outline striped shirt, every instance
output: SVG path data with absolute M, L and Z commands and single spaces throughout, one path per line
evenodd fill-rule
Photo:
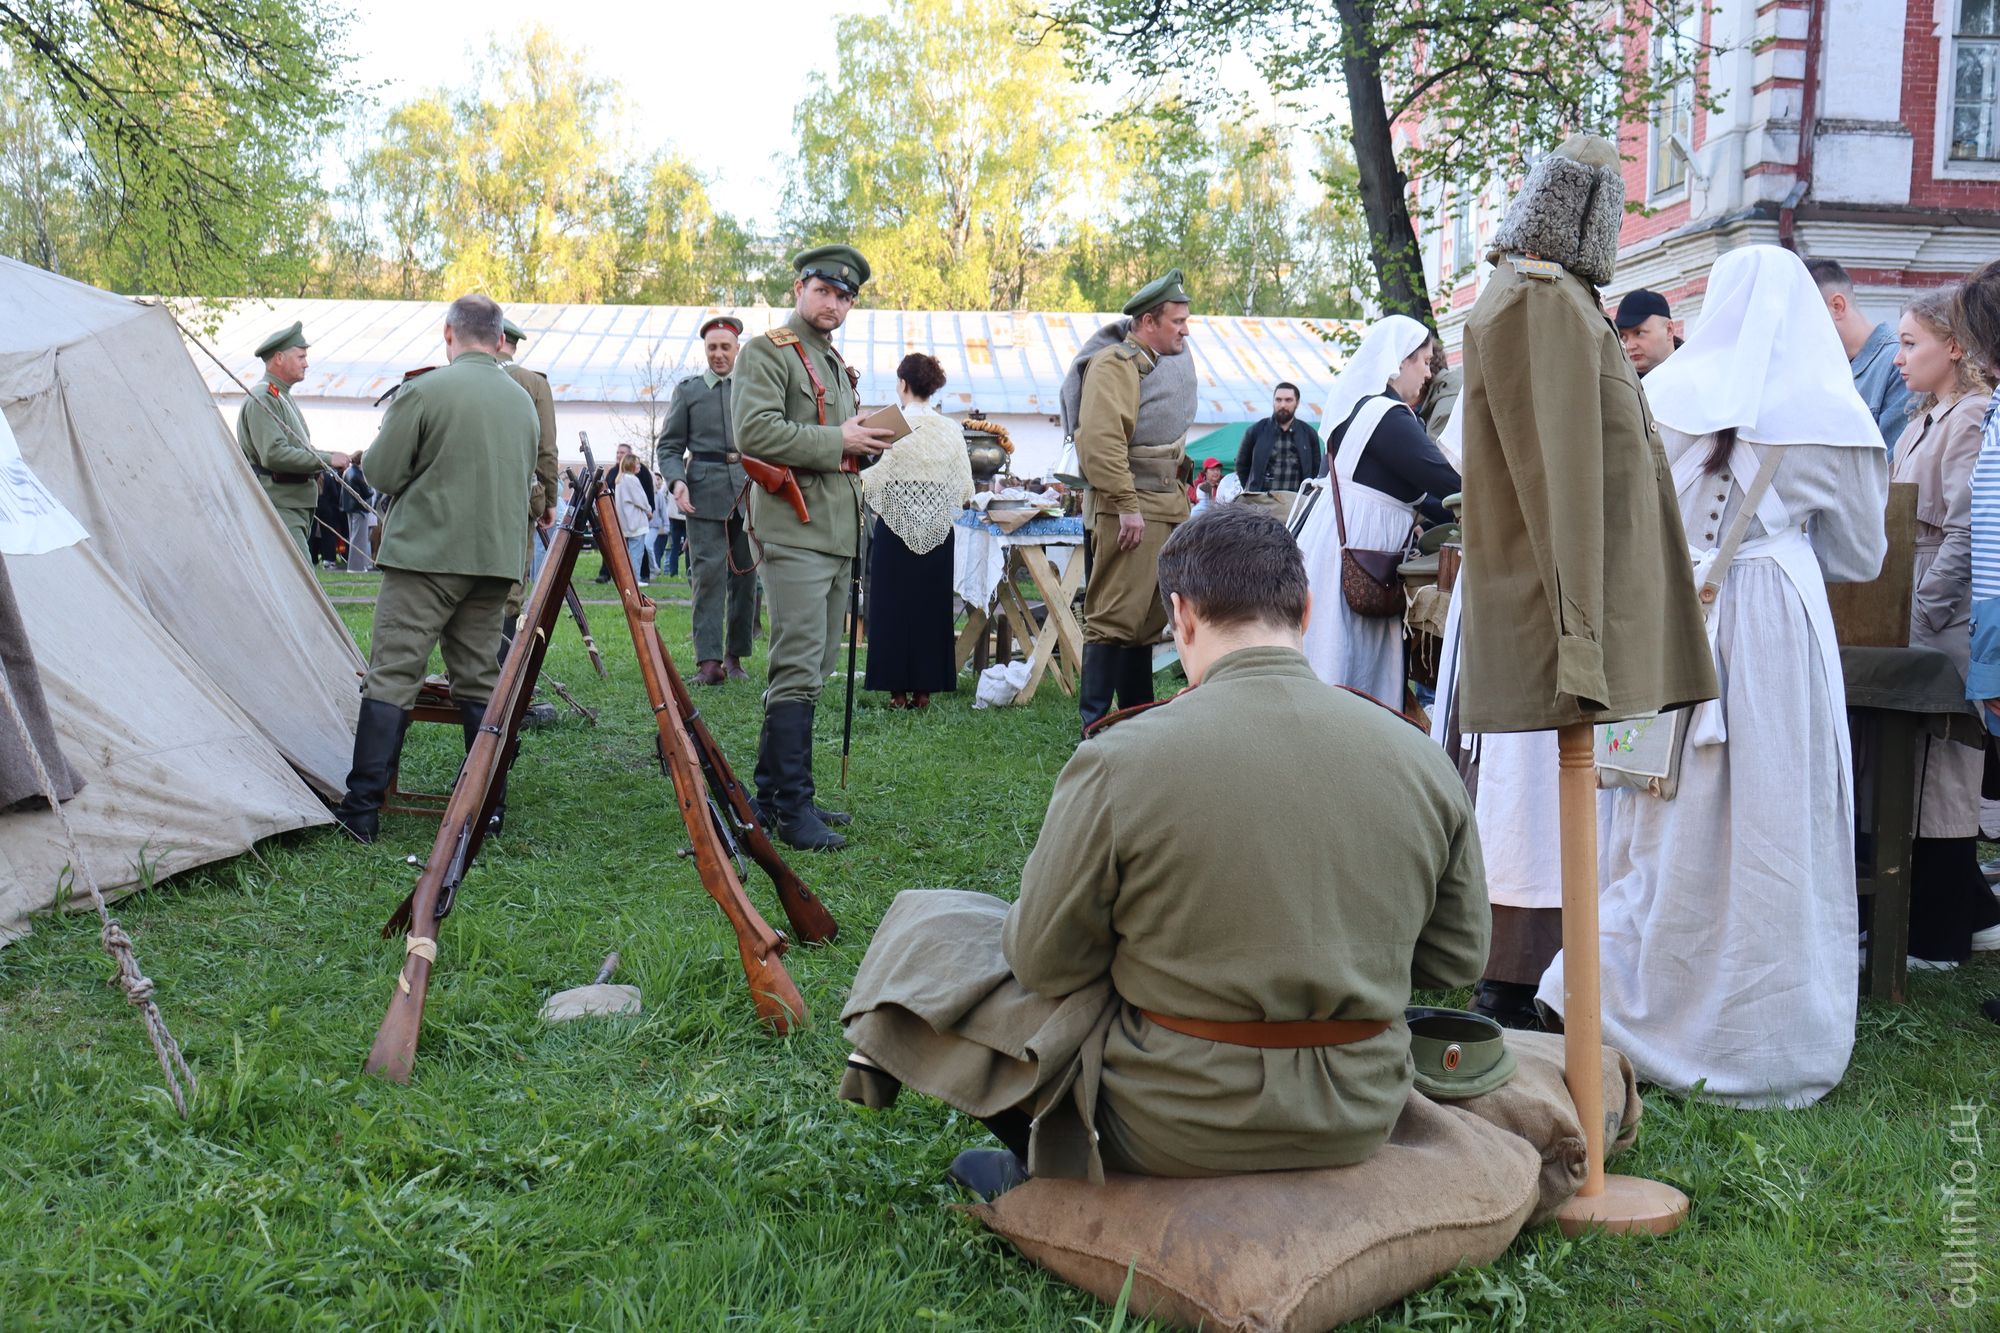
M 1981 450 L 1971 479 L 1971 506 L 1972 654 L 1967 679 L 1967 697 L 1976 700 L 2000 697 L 2000 409 L 2000 389 L 1996 391 L 1984 418 Z

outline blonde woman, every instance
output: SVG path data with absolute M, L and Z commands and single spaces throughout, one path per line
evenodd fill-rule
M 974 491 L 962 430 L 928 406 L 945 382 L 944 370 L 934 357 L 914 352 L 903 359 L 897 370 L 899 402 L 912 431 L 863 474 L 867 504 L 876 514 L 869 547 L 870 591 L 866 690 L 890 692 L 890 708 L 927 708 L 932 694 L 954 690 L 957 672 L 953 648 L 953 522 Z
M 639 475 L 640 462 L 636 455 L 628 453 L 620 461 L 614 491 L 614 497 L 618 518 L 634 579 L 639 579 L 647 540 L 647 530 L 653 510 Z
M 1963 672 L 1969 667 L 1971 603 L 1971 476 L 1981 448 L 1982 424 L 1992 386 L 1953 321 L 1954 289 L 1946 288 L 1910 301 L 1900 318 L 1895 364 L 1912 396 L 1912 417 L 1894 446 L 1890 480 L 1917 486 L 1917 529 L 1909 643 L 1944 651 Z M 2000 909 L 1978 865 L 1979 801 L 1984 756 L 1981 748 L 1933 738 L 1923 742 L 1916 836 L 1912 854 L 1909 954 L 1912 967 L 1950 969 L 1977 949 L 2000 949 Z

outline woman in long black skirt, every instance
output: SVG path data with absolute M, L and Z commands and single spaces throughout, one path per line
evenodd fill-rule
M 931 694 L 955 689 L 953 614 L 953 521 L 973 494 L 970 467 L 961 429 L 928 406 L 946 381 L 941 364 L 931 356 L 912 352 L 898 365 L 898 397 L 912 433 L 896 441 L 864 475 L 867 503 L 877 516 L 871 532 L 867 690 L 890 692 L 890 708 L 926 708 Z

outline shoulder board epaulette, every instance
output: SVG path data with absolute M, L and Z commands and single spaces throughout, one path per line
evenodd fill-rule
M 275 384 L 267 384 L 267 388 L 270 395 L 274 398 L 281 398 L 282 394 L 280 388 Z
M 789 346 L 797 344 L 800 340 L 797 334 L 788 328 L 780 326 L 768 330 L 765 335 L 770 341 L 779 346 Z
M 434 366 L 423 366 L 405 372 L 402 383 L 406 383 L 438 368 Z
M 390 401 L 406 386 L 414 379 L 436 368 L 432 366 L 426 366 L 411 370 L 405 373 L 401 381 L 391 387 L 375 400 L 374 405 L 379 406 Z
M 1419 730 L 1429 732 L 1418 721 L 1407 713 L 1394 707 L 1366 692 L 1344 685 L 1337 685 L 1335 687 L 1362 699 L 1395 715 Z
M 505 364 L 510 371 L 516 371 L 542 379 L 547 382 L 547 374 L 528 367 L 520 366 L 515 363 L 510 362 Z

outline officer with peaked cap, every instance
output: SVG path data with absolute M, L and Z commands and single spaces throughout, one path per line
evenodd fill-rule
M 749 676 L 741 663 L 752 653 L 757 578 L 744 515 L 735 504 L 746 480 L 734 439 L 730 394 L 744 324 L 732 315 L 716 315 L 705 320 L 698 329 L 706 366 L 701 376 L 685 378 L 675 387 L 656 453 L 661 476 L 686 520 L 693 600 L 693 632 L 697 669 L 693 684 L 713 685 Z
M 812 769 L 812 726 L 821 687 L 836 665 L 849 583 L 858 556 L 862 494 L 859 466 L 889 447 L 887 432 L 864 426 L 858 411 L 857 378 L 831 341 L 871 273 L 866 260 L 850 245 L 827 245 L 795 255 L 794 311 L 784 324 L 748 341 L 735 365 L 730 391 L 733 438 L 744 456 L 790 468 L 807 515 L 801 519 L 786 497 L 755 486 L 750 489 L 750 525 L 763 546 L 762 574 L 771 620 L 768 681 L 756 773 L 759 804 L 787 844 L 805 850 L 839 849 L 847 840 L 828 826 L 848 823 L 846 814 L 817 807 Z
M 1085 635 L 1079 694 L 1081 724 L 1086 731 L 1116 704 L 1123 709 L 1153 701 L 1152 648 L 1166 629 L 1166 614 L 1158 594 L 1157 565 L 1160 548 L 1190 511 L 1183 471 L 1185 438 L 1197 404 L 1192 359 L 1184 354 L 1191 300 L 1177 268 L 1141 288 L 1123 308 L 1129 321 L 1106 328 L 1081 351 L 1071 374 L 1082 379 L 1072 435 L 1085 484 L 1084 517 L 1091 561 L 1085 594 Z
M 310 565 L 309 537 L 318 495 L 319 475 L 331 457 L 311 447 L 309 426 L 290 395 L 292 387 L 303 380 L 308 370 L 308 344 L 299 321 L 270 335 L 254 352 L 264 362 L 265 371 L 240 409 L 236 429 L 237 442 L 285 526 Z

